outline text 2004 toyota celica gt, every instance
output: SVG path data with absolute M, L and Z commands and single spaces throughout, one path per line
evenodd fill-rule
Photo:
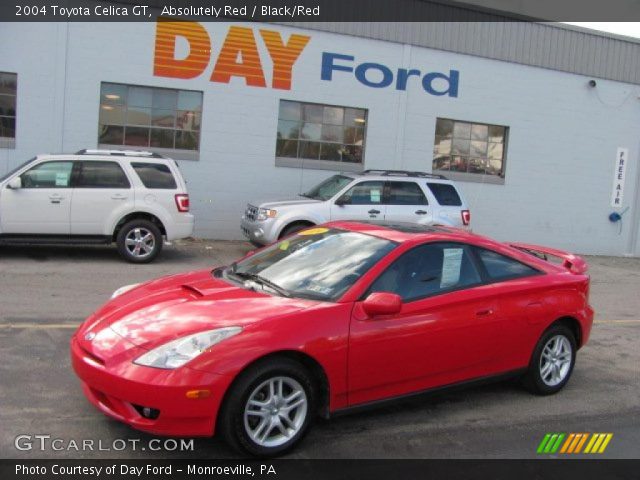
M 563 388 L 573 371 L 577 350 L 587 342 L 593 321 L 586 264 L 580 257 L 562 251 L 522 244 L 505 244 L 452 228 L 409 225 L 338 222 L 305 230 L 249 255 L 229 266 L 171 276 L 117 290 L 110 301 L 88 318 L 71 339 L 71 360 L 88 399 L 105 414 L 147 432 L 178 436 L 209 436 L 219 432 L 234 448 L 254 455 L 267 456 L 284 453 L 303 438 L 314 418 L 383 400 L 475 380 L 521 375 L 525 386 L 537 394 L 553 394 Z M 549 255 L 560 262 L 546 261 Z

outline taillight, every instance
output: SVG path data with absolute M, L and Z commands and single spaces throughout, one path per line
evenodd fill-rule
M 471 219 L 471 215 L 469 210 L 462 210 L 461 212 L 462 222 L 464 226 L 468 226 L 470 223 Z
M 187 194 L 176 194 L 175 196 L 175 200 L 177 208 L 179 212 L 188 212 L 189 210 L 190 205 L 189 200 L 189 195 Z

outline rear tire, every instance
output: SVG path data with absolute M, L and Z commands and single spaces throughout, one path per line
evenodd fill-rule
M 305 436 L 315 417 L 317 393 L 313 378 L 305 368 L 295 361 L 284 358 L 279 358 L 258 364 L 241 373 L 227 393 L 218 418 L 218 428 L 225 442 L 238 452 L 260 457 L 271 457 L 281 455 L 292 449 Z
M 528 390 L 537 395 L 549 395 L 557 393 L 566 385 L 572 373 L 575 363 L 577 347 L 574 333 L 565 324 L 555 324 L 545 331 L 538 342 L 534 351 L 528 371 L 523 379 L 523 383 Z
M 134 219 L 125 224 L 119 231 L 116 239 L 118 251 L 123 258 L 129 262 L 139 264 L 148 263 L 154 260 L 161 251 L 163 243 L 163 238 L 159 228 L 153 222 L 143 219 Z

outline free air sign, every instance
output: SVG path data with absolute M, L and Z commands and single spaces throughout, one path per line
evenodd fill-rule
M 624 148 L 618 148 L 617 150 L 615 163 L 613 187 L 611 201 L 611 207 L 622 207 L 626 166 L 628 162 L 628 149 Z
M 157 21 L 154 57 L 154 75 L 182 79 L 193 79 L 203 76 L 213 62 L 213 68 L 208 76 L 211 82 L 229 83 L 233 77 L 243 78 L 247 86 L 288 90 L 292 89 L 294 68 L 312 37 L 294 32 L 287 37 L 272 29 L 230 25 L 223 39 L 213 38 L 201 23 L 189 21 Z M 459 71 L 436 72 L 414 68 L 400 68 L 394 69 L 370 59 L 363 61 L 350 54 L 323 52 L 318 60 L 321 80 L 330 82 L 340 76 L 348 76 L 357 85 L 375 89 L 391 88 L 400 91 L 418 87 L 429 95 L 458 97 Z M 271 64 L 271 79 L 262 66 Z M 179 50 L 178 42 L 187 47 Z

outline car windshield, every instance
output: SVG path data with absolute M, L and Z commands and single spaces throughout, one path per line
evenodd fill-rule
M 353 180 L 353 178 L 343 175 L 335 175 L 325 180 L 302 195 L 302 196 L 314 199 L 323 200 L 327 200 L 331 198 Z
M 34 157 L 19 165 L 2 176 L 0 176 L 0 182 L 1 182 L 7 179 L 19 170 L 37 158 L 35 157 Z
M 256 283 L 284 296 L 316 299 L 324 301 L 336 300 L 375 264 L 397 246 L 395 242 L 357 232 L 319 227 L 313 227 L 270 246 L 247 258 L 225 269 L 225 277 L 251 284 Z

